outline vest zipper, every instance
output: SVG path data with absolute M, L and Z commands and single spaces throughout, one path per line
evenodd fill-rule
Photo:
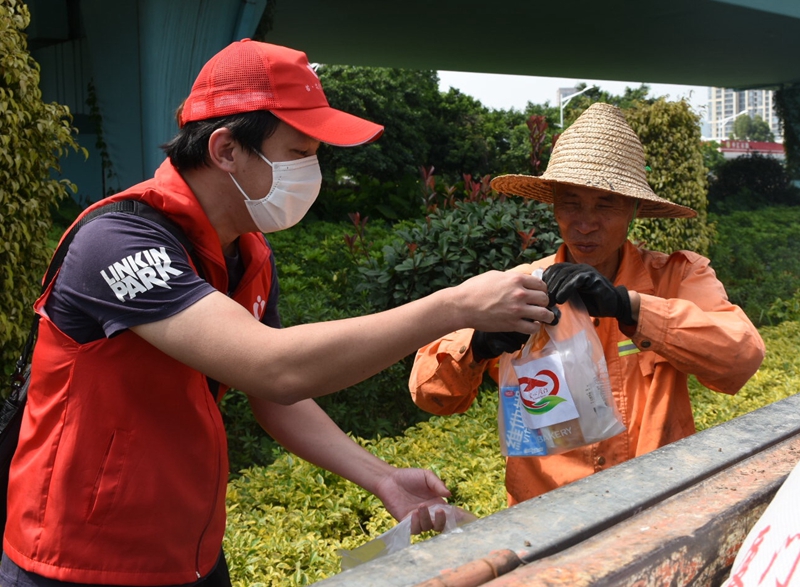
M 207 520 L 199 539 L 196 551 L 196 574 L 198 578 L 202 578 L 200 571 L 200 562 L 201 552 L 205 536 L 213 519 L 217 501 L 219 494 L 219 486 L 221 466 L 220 467 L 221 453 L 218 434 L 215 434 L 216 446 L 216 474 L 214 494 Z M 206 404 L 208 407 L 209 398 L 211 398 L 211 394 L 205 394 L 206 400 Z M 216 403 L 212 403 L 211 409 L 218 409 Z M 210 415 L 213 421 L 213 415 Z

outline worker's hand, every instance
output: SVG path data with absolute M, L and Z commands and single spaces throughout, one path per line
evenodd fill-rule
M 497 357 L 504 353 L 513 353 L 519 350 L 527 341 L 530 335 L 517 332 L 487 332 L 476 330 L 471 340 L 471 345 L 473 357 L 476 362 Z M 555 318 L 548 324 L 554 326 L 558 323 L 561 313 L 555 304 L 548 308 Z
M 566 302 L 573 294 L 577 293 L 586 307 L 589 314 L 594 317 L 615 317 L 622 325 L 631 325 L 635 324 L 632 314 L 631 301 L 627 289 L 623 286 L 615 286 L 604 276 L 594 268 L 586 264 L 558 263 L 549 267 L 544 271 L 543 280 L 547 284 L 550 302 L 560 304 Z
M 476 330 L 471 341 L 471 346 L 475 362 L 497 357 L 503 353 L 513 353 L 519 350 L 525 343 L 528 339 L 530 335 L 517 332 L 486 332 Z
M 441 479 L 429 470 L 414 468 L 396 468 L 380 481 L 375 491 L 375 495 L 380 498 L 384 505 L 392 516 L 399 521 L 403 520 L 407 515 L 412 514 L 411 530 L 412 534 L 418 534 L 423 531 L 432 530 L 440 532 L 444 529 L 446 520 L 445 512 L 439 510 L 432 519 L 427 508 L 431 505 L 446 503 L 444 498 L 452 495 Z

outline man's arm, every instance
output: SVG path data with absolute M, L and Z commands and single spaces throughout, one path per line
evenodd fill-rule
M 759 368 L 765 353 L 764 344 L 757 330 L 742 310 L 729 302 L 724 288 L 705 257 L 683 250 L 670 256 L 668 262 L 659 266 L 655 295 L 629 290 L 623 285 L 615 286 L 590 265 L 565 263 L 554 265 L 545 272 L 543 278 L 548 285 L 550 297 L 561 304 L 575 294 L 579 294 L 590 314 L 596 317 L 616 317 L 621 330 L 643 351 L 657 353 L 680 371 L 697 376 L 701 383 L 712 390 L 735 394 Z
M 285 406 L 250 396 L 249 400 L 255 417 L 267 433 L 288 450 L 303 459 L 328 470 L 358 485 L 377 496 L 388 510 L 398 521 L 412 514 L 412 532 L 416 533 L 433 528 L 440 532 L 444 527 L 444 512 L 440 512 L 440 519 L 431 520 L 427 510 L 427 506 L 445 502 L 450 493 L 443 482 L 430 470 L 411 468 L 397 468 L 374 456 L 346 435 L 312 399 Z
M 470 329 L 464 329 L 446 335 L 419 349 L 415 356 L 409 379 L 409 389 L 412 399 L 417 406 L 430 413 L 438 415 L 448 415 L 466 412 L 477 396 L 484 373 L 497 360 L 476 361 L 470 346 L 474 331 Z
M 300 325 L 284 329 L 272 329 L 258 322 L 247 310 L 218 292 L 211 293 L 188 308 L 164 320 L 132 327 L 133 331 L 168 355 L 213 378 L 253 396 L 284 404 L 332 393 L 368 378 L 434 339 L 458 328 L 471 327 L 487 331 L 514 331 L 530 333 L 536 329 L 535 321 L 551 321 L 554 315 L 546 309 L 547 299 L 544 283 L 536 277 L 519 273 L 492 271 L 470 279 L 458 286 L 441 290 L 424 298 L 386 312 L 331 322 Z
M 637 324 L 631 338 L 639 348 L 659 354 L 684 373 L 695 375 L 702 384 L 712 390 L 730 394 L 736 394 L 759 368 L 765 355 L 765 345 L 758 331 L 741 308 L 728 302 L 724 293 L 719 296 L 718 290 L 723 286 L 715 279 L 695 274 L 692 278 L 691 290 L 683 293 L 681 297 L 668 299 L 632 292 L 631 298 L 637 297 Z M 705 295 L 695 296 L 698 290 L 705 291 Z M 704 280 L 707 288 L 697 288 Z

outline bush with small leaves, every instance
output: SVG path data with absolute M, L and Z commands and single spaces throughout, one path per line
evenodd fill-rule
M 751 211 L 740 211 L 721 216 L 711 215 L 717 226 L 717 242 L 712 246 L 710 257 L 717 276 L 724 285 L 731 301 L 740 306 L 757 326 L 779 323 L 783 319 L 793 319 L 787 312 L 791 309 L 780 302 L 790 303 L 800 287 L 800 207 L 770 207 Z
M 668 218 L 640 219 L 635 222 L 631 238 L 642 241 L 648 249 L 670 252 L 680 249 L 687 249 L 706 255 L 714 235 L 714 227 L 708 223 L 706 194 L 708 181 L 703 152 L 698 114 L 694 113 L 686 101 L 669 102 L 661 98 L 652 102 L 636 102 L 624 112 L 627 120 L 642 142 L 648 168 L 647 179 L 656 194 L 672 202 L 690 207 L 697 211 L 697 217 L 692 219 L 672 219 Z
M 452 208 L 437 208 L 423 219 L 398 223 L 394 228 L 394 240 L 383 248 L 383 259 L 371 259 L 362 268 L 362 281 L 357 289 L 369 292 L 371 303 L 378 308 L 391 308 L 425 296 L 440 289 L 457 285 L 469 278 L 490 270 L 506 270 L 554 253 L 562 242 L 550 207 L 532 200 L 499 197 L 473 201 L 457 201 Z
M 253 467 L 228 485 L 228 523 L 224 546 L 235 587 L 250 587 L 257 585 L 284 587 L 307 585 L 338 573 L 341 565 L 336 549 L 353 549 L 393 527 L 396 523 L 377 498 L 350 482 L 288 454 L 282 454 L 271 467 Z M 497 393 L 482 394 L 467 414 L 433 418 L 408 430 L 404 436 L 371 440 L 355 439 L 366 449 L 396 466 L 429 468 L 438 474 L 452 491 L 451 503 L 483 517 L 507 507 L 504 486 L 505 461 L 500 452 L 496 428 Z M 412 543 L 426 539 L 429 534 L 412 538 Z
M 25 32 L 30 20 L 28 9 L 21 0 L 1 0 L 0 5 L 0 155 L 0 267 L 2 271 L 0 294 L 0 344 L 4 369 L 9 373 L 18 357 L 33 317 L 31 307 L 41 290 L 41 280 L 52 251 L 48 244 L 48 234 L 51 224 L 50 209 L 67 195 L 68 191 L 76 192 L 75 186 L 65 179 L 54 179 L 53 174 L 59 171 L 58 159 L 71 149 L 83 151 L 74 140 L 70 113 L 64 105 L 43 103 L 39 84 L 39 66 L 28 53 Z

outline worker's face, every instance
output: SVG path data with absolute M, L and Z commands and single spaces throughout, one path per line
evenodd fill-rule
M 590 188 L 557 184 L 554 196 L 554 213 L 562 237 L 568 250 L 568 259 L 573 262 L 591 265 L 612 281 L 617 272 L 622 247 L 626 241 L 628 228 L 634 214 L 634 199 L 619 195 L 606 193 Z

